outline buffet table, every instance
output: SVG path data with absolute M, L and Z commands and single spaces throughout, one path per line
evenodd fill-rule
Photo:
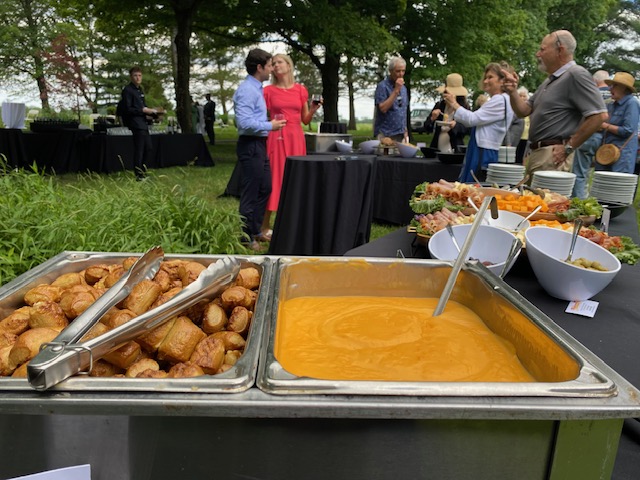
M 151 169 L 178 166 L 185 166 L 192 162 L 199 166 L 213 166 L 214 163 L 203 136 L 198 134 L 153 134 L 151 138 L 153 147 L 151 161 L 147 167 Z M 108 173 L 123 170 L 123 165 L 125 170 L 133 170 L 133 144 L 131 136 L 93 135 L 88 145 L 84 144 L 85 152 L 89 149 L 89 154 L 85 156 L 91 162 L 86 168 L 96 172 Z
M 280 201 L 269 252 L 278 255 L 341 255 L 350 249 L 367 242 L 370 234 L 374 186 L 374 156 L 358 155 L 357 159 L 339 160 L 330 155 L 311 155 L 300 157 L 288 157 L 286 163 Z
M 340 395 L 305 393 L 290 395 L 269 394 L 254 385 L 241 392 L 200 392 L 198 378 L 187 380 L 191 388 L 179 393 L 158 388 L 139 391 L 86 389 L 39 392 L 25 386 L 3 389 L 0 401 L 1 452 L 0 477 L 4 478 L 73 464 L 90 463 L 94 472 L 93 480 L 119 478 L 141 480 L 210 478 L 213 471 L 216 476 L 246 478 L 282 478 L 380 480 L 391 478 L 472 478 L 476 480 L 503 478 L 565 480 L 569 478 L 591 479 L 606 478 L 613 467 L 623 418 L 640 414 L 638 393 L 595 357 L 590 365 L 621 387 L 614 396 L 559 397 L 497 396 Z M 267 317 L 262 317 L 265 329 L 274 323 Z M 632 464 L 629 471 L 635 475 L 638 465 Z M 578 344 L 573 351 L 585 350 Z M 620 480 L 634 476 L 615 476 Z
M 609 286 L 592 299 L 600 303 L 594 319 L 565 313 L 568 302 L 550 297 L 537 282 L 525 254 L 520 256 L 516 263 L 504 280 L 574 337 L 636 387 L 640 389 L 640 328 L 638 286 L 640 282 L 640 265 L 631 266 L 623 264 L 620 272 Z M 408 258 L 430 258 L 427 249 L 414 242 L 415 234 L 407 232 L 405 227 L 372 242 L 349 251 L 345 255 L 361 257 L 395 257 L 402 255 Z M 613 478 L 635 478 L 640 460 L 640 422 L 630 419 L 626 420 Z M 610 234 L 628 235 L 640 245 L 635 209 L 629 208 L 620 216 L 610 221 Z
M 0 152 L 7 156 L 9 165 L 16 167 L 24 167 L 35 163 L 46 171 L 60 173 L 90 171 L 105 173 L 133 169 L 133 144 L 131 136 L 96 134 L 86 129 L 67 129 L 59 131 L 35 133 L 16 130 L 3 131 L 0 135 Z M 147 167 L 152 169 L 174 166 L 185 166 L 193 162 L 199 166 L 212 166 L 214 163 L 202 135 L 194 134 L 181 134 L 175 135 L 155 134 L 151 136 L 153 148 L 152 157 Z
M 297 395 L 269 394 L 255 386 L 238 393 L 202 393 L 194 380 L 192 390 L 182 393 L 163 391 L 67 391 L 3 390 L 0 399 L 1 452 L 0 479 L 74 464 L 91 463 L 94 480 L 108 479 L 165 480 L 220 477 L 261 478 L 385 480 L 391 478 L 547 479 L 552 480 L 608 478 L 611 469 L 615 480 L 637 479 L 639 431 L 633 420 L 627 420 L 617 459 L 615 454 L 624 417 L 640 416 L 640 405 L 635 388 L 622 388 L 612 397 L 512 397 L 341 395 L 305 393 Z M 638 287 L 636 267 L 626 267 L 604 293 L 620 289 L 615 306 L 599 294 L 600 310 L 593 320 L 563 314 L 565 303 L 544 297 L 521 258 L 506 280 L 522 279 L 517 288 L 572 334 L 570 327 L 592 338 L 594 352 L 621 371 L 604 353 L 618 347 L 631 381 L 638 386 L 637 348 L 629 348 L 637 337 L 638 322 L 634 322 L 639 302 L 634 296 L 623 296 Z M 401 230 L 347 253 L 396 257 L 397 248 L 411 256 L 411 238 Z M 632 212 L 612 221 L 613 232 L 631 229 L 638 238 Z M 620 386 L 624 380 L 598 360 L 594 365 Z M 596 336 L 606 339 L 599 354 Z
M 377 156 L 376 164 L 373 220 L 377 222 L 404 225 L 408 224 L 414 214 L 409 206 L 409 201 L 414 190 L 417 185 L 424 182 L 436 182 L 441 179 L 449 181 L 455 181 L 460 173 L 461 165 L 457 164 L 444 164 L 437 159 L 415 158 L 403 158 L 399 156 Z
M 87 155 L 86 147 L 91 141 L 93 134 L 91 130 L 85 129 L 68 129 L 58 131 L 37 133 L 25 132 L 22 136 L 27 153 L 27 161 L 29 165 L 35 163 L 39 168 L 52 173 L 65 173 L 92 170 L 95 165 L 92 158 Z
M 433 182 L 443 179 L 455 182 L 460 172 L 461 165 L 445 164 L 436 159 L 416 158 L 403 158 L 399 156 L 376 156 L 373 205 L 373 220 L 377 222 L 401 225 L 407 225 L 413 216 L 413 214 L 409 206 L 409 200 L 416 186 L 424 181 Z M 240 197 L 240 170 L 236 165 L 228 182 L 223 195 Z M 340 152 L 323 152 L 335 156 L 339 156 Z
M 22 130 L 18 129 L 0 128 L 0 154 L 7 158 L 6 159 L 9 166 L 14 167 L 24 167 L 28 165 L 28 158 L 26 149 L 22 137 Z

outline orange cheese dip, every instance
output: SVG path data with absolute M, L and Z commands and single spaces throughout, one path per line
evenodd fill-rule
M 437 304 L 438 298 L 418 298 L 345 296 L 341 297 L 300 297 L 280 302 L 275 344 L 275 356 L 285 370 L 295 375 L 328 380 L 428 381 L 475 382 L 531 382 L 535 381 L 521 364 L 512 345 L 489 330 L 483 322 L 473 311 L 454 301 L 448 302 L 444 313 L 437 317 L 431 316 Z

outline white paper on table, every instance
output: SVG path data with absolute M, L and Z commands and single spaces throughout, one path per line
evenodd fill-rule
M 25 476 L 17 477 L 7 480 L 91 480 L 91 470 L 90 465 L 73 466 Z
M 565 311 L 567 313 L 579 315 L 588 317 L 593 318 L 598 308 L 599 302 L 588 300 L 583 301 L 571 301 Z
M 26 105 L 23 103 L 2 102 L 2 119 L 6 128 L 19 129 L 23 129 L 26 116 Z

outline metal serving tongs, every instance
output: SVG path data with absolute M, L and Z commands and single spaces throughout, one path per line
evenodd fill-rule
M 30 361 L 27 367 L 28 381 L 37 389 L 43 375 L 43 369 L 57 358 L 66 350 L 70 348 L 86 334 L 104 315 L 108 310 L 126 298 L 131 292 L 133 286 L 146 279 L 152 279 L 156 274 L 164 257 L 164 251 L 160 246 L 154 246 L 135 262 L 133 266 L 110 288 L 70 324 L 52 341 L 42 345 L 40 353 Z
M 494 219 L 498 218 L 498 211 L 496 198 L 492 196 L 486 196 L 483 201 L 474 220 L 465 240 L 455 261 L 437 305 L 432 316 L 439 316 L 443 311 L 453 289 L 459 273 L 465 261 L 476 234 L 489 205 L 491 205 L 491 214 Z
M 155 328 L 186 309 L 198 303 L 207 297 L 215 295 L 221 291 L 224 287 L 235 280 L 240 269 L 240 260 L 226 257 L 211 265 L 199 275 L 198 279 L 189 285 L 165 303 L 102 335 L 82 343 L 66 346 L 59 355 L 45 364 L 36 365 L 32 370 L 30 362 L 28 369 L 30 385 L 39 390 L 44 390 L 53 386 L 71 376 L 80 373 L 87 373 L 91 370 L 93 362 L 131 340 L 146 332 Z

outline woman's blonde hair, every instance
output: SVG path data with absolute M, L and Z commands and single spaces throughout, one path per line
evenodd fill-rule
M 290 69 L 289 73 L 284 77 L 287 84 L 287 86 L 291 86 L 295 83 L 294 72 L 293 74 L 294 68 L 293 61 L 289 55 L 280 53 L 274 55 L 272 61 L 277 58 L 281 58 L 289 65 Z M 271 84 L 275 85 L 277 84 L 277 80 L 276 76 L 272 73 Z

